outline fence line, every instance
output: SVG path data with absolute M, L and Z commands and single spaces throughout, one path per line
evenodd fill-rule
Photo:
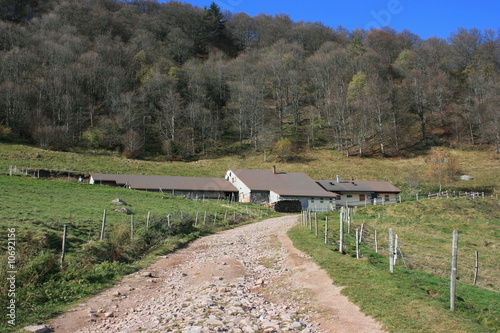
M 324 232 L 327 245 L 335 248 L 341 253 L 351 253 L 356 257 L 363 257 L 363 251 L 370 247 L 375 252 L 388 257 L 391 271 L 394 265 L 400 264 L 409 269 L 419 268 L 422 270 L 444 278 L 450 278 L 451 257 L 444 254 L 436 254 L 437 250 L 442 253 L 442 249 L 438 250 L 438 247 L 431 247 L 429 252 L 434 253 L 424 258 L 418 256 L 420 246 L 404 240 L 404 235 L 399 234 L 394 228 L 394 236 L 397 240 L 397 244 L 390 244 L 389 234 L 384 234 L 364 222 L 353 225 L 352 229 L 358 231 L 363 227 L 363 234 L 361 239 L 357 242 L 354 234 L 352 235 L 343 228 L 343 222 L 348 219 L 347 210 L 341 209 L 339 213 L 340 217 L 340 225 L 328 223 L 328 233 L 324 228 L 327 223 L 320 224 L 319 228 Z M 498 291 L 500 281 L 483 276 L 485 272 L 493 272 L 487 276 L 493 276 L 500 270 L 500 263 L 496 264 L 479 261 L 479 252 L 460 244 L 460 250 L 457 256 L 459 281 L 466 284 L 475 285 L 489 290 Z M 308 214 L 304 213 L 301 220 L 304 225 L 309 226 Z M 327 214 L 325 221 L 335 219 L 332 215 Z M 450 252 L 451 256 L 451 248 L 447 242 Z M 326 240 L 328 234 L 328 243 Z M 361 245 L 365 246 L 364 250 Z
M 482 199 L 491 199 L 498 200 L 499 198 L 498 194 L 485 195 L 485 192 L 476 192 L 470 191 L 472 192 L 456 191 L 441 191 L 443 192 L 431 193 L 418 193 L 414 195 L 407 195 L 405 196 L 399 195 L 397 200 L 400 204 L 401 202 L 414 201 L 418 201 L 424 199 L 452 198 Z

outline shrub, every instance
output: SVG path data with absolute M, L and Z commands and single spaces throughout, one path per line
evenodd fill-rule
M 98 241 L 90 241 L 84 244 L 81 248 L 82 256 L 83 260 L 89 263 L 94 264 L 101 263 L 105 261 L 109 261 L 113 259 L 113 245 L 107 240 Z
M 89 148 L 96 149 L 101 148 L 103 145 L 104 138 L 105 134 L 103 130 L 99 128 L 90 128 L 85 131 L 82 135 L 82 137 L 84 141 Z
M 277 212 L 286 212 L 284 213 L 291 212 L 300 212 L 302 209 L 302 205 L 300 201 L 301 200 L 296 200 L 290 199 L 288 200 L 281 200 L 274 203 L 272 205 L 273 210 Z
M 123 155 L 127 158 L 140 158 L 144 152 L 144 144 L 142 139 L 138 133 L 131 129 L 124 134 L 122 139 L 122 143 L 124 150 Z
M 283 138 L 278 141 L 275 145 L 273 149 L 273 151 L 277 154 L 277 158 L 279 162 L 287 162 L 291 160 L 294 156 L 295 150 L 292 141 L 289 139 Z
M 38 147 L 49 150 L 63 150 L 69 148 L 71 142 L 67 128 L 63 126 L 59 126 L 45 125 L 46 126 L 41 126 L 34 129 L 31 134 L 33 140 L 34 140 Z
M 0 126 L 0 140 L 4 139 L 8 139 L 12 133 L 11 128 L 3 126 Z

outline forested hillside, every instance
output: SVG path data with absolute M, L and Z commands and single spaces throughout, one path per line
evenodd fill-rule
M 396 156 L 407 150 L 435 144 L 493 145 L 500 154 L 500 36 L 498 31 L 459 28 L 446 39 L 434 38 L 422 40 L 410 31 L 397 32 L 391 29 L 349 31 L 340 27 L 333 29 L 318 23 L 293 22 L 287 15 L 251 17 L 243 13 L 222 12 L 216 4 L 201 8 L 178 2 L 95 0 L 0 0 L 0 139 L 27 139 L 44 148 L 63 149 L 85 145 L 93 149 L 119 149 L 128 157 L 140 157 L 146 151 L 161 152 L 169 158 L 187 158 L 223 146 L 237 147 L 240 143 L 259 151 L 279 148 L 286 151 L 299 147 L 331 147 L 349 155 L 375 155 Z

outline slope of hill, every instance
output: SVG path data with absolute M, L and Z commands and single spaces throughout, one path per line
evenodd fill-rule
M 335 179 L 336 174 L 345 179 L 370 180 L 387 180 L 407 192 L 427 191 L 430 187 L 434 190 L 440 187 L 438 181 L 428 175 L 432 167 L 429 163 L 433 150 L 410 158 L 371 158 L 347 157 L 336 151 L 326 149 L 306 150 L 297 153 L 296 157 L 287 163 L 279 162 L 277 155 L 268 153 L 267 162 L 264 162 L 263 155 L 252 152 L 237 155 L 233 154 L 187 162 L 178 162 L 166 161 L 160 156 L 146 160 L 127 159 L 116 153 L 104 151 L 59 152 L 44 150 L 26 145 L 8 144 L 0 144 L 0 174 L 8 174 L 10 166 L 17 167 L 19 172 L 28 168 L 33 176 L 38 169 L 60 171 L 63 179 L 66 172 L 73 173 L 76 178 L 78 174 L 87 175 L 92 172 L 97 173 L 111 173 L 186 176 L 223 177 L 226 171 L 232 168 L 271 169 L 273 164 L 280 170 L 290 172 L 303 172 L 315 179 Z M 468 150 L 445 149 L 446 153 L 454 158 L 457 171 L 455 178 L 442 184 L 444 189 L 450 188 L 461 189 L 465 191 L 486 191 L 494 195 L 500 188 L 500 178 L 495 176 L 500 174 L 500 155 L 488 150 Z M 474 178 L 469 181 L 460 181 L 458 174 L 468 174 Z
M 338 212 L 318 214 L 319 236 L 315 236 L 315 227 L 298 226 L 289 233 L 296 247 L 307 253 L 328 272 L 336 285 L 344 287 L 343 294 L 360 306 L 363 312 L 376 318 L 390 332 L 453 332 L 457 333 L 480 332 L 497 332 L 500 322 L 500 286 L 498 260 L 500 253 L 500 200 L 483 199 L 469 200 L 461 198 L 443 198 L 439 199 L 427 199 L 399 204 L 358 208 L 351 218 L 349 234 L 347 222 L 344 228 L 343 256 L 338 250 L 340 228 Z M 458 228 L 458 277 L 456 289 L 456 311 L 450 311 L 450 283 L 452 240 L 452 230 Z M 398 259 L 394 268 L 394 273 L 390 274 L 388 234 L 389 227 L 398 235 Z M 361 230 L 362 240 L 358 247 L 361 255 L 359 260 L 356 255 L 355 234 Z M 474 285 L 475 259 L 476 250 L 479 254 L 477 285 Z M 328 245 L 324 240 L 325 215 L 329 217 Z

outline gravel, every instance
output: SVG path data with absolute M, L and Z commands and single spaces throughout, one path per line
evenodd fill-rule
M 188 247 L 159 260 L 155 267 L 134 274 L 132 278 L 141 283 L 135 284 L 130 280 L 125 280 L 114 288 L 101 296 L 109 298 L 103 309 L 96 309 L 86 304 L 81 306 L 88 306 L 87 328 L 82 328 L 77 332 L 184 332 L 189 333 L 212 332 L 299 332 L 307 333 L 324 332 L 318 325 L 311 321 L 314 311 L 308 307 L 307 299 L 300 290 L 296 290 L 285 280 L 290 271 L 285 262 L 287 252 L 277 239 L 296 223 L 296 217 L 287 216 L 267 220 L 223 232 L 197 240 Z

